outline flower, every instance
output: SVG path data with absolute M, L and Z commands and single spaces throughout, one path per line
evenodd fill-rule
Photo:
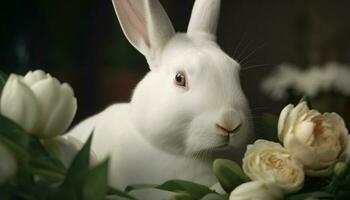
M 13 74 L 11 74 L 3 89 L 0 101 L 0 113 L 5 116 L 11 119 L 22 126 L 28 132 L 42 138 L 50 138 L 63 133 L 68 127 L 72 121 L 75 115 L 77 107 L 77 103 L 72 88 L 66 83 L 61 84 L 57 79 L 52 77 L 41 70 L 37 70 L 28 72 L 25 77 Z
M 45 140 L 42 141 L 43 146 L 44 144 L 45 149 L 52 153 L 54 155 L 67 167 L 69 167 L 72 161 L 76 155 L 83 146 L 83 143 L 81 142 L 77 139 L 71 136 L 67 136 L 65 137 L 57 137 L 53 139 Z M 91 165 L 95 165 L 98 163 L 96 155 L 91 151 L 90 157 L 90 161 Z
M 244 156 L 243 161 L 243 169 L 247 176 L 254 181 L 269 181 L 275 183 L 282 191 L 286 193 L 298 191 L 303 185 L 304 181 L 304 173 L 302 165 L 291 156 L 289 152 L 278 143 L 276 143 L 264 140 L 258 140 L 252 145 L 248 145 L 247 150 Z
M 1 159 L 0 166 L 0 185 L 4 184 L 7 181 L 12 177 L 14 176 L 17 170 L 17 162 L 10 151 L 3 145 L 0 142 L 0 161 Z
M 261 85 L 261 88 L 264 93 L 269 94 L 272 98 L 277 100 L 285 98 L 288 94 L 288 89 L 289 89 L 294 86 L 300 76 L 301 72 L 296 66 L 286 63 L 285 63 L 278 65 L 274 72 L 265 79 L 263 81 Z
M 280 100 L 288 97 L 288 90 L 291 89 L 299 95 L 305 95 L 309 97 L 315 97 L 322 92 L 329 92 L 332 90 L 339 92 L 339 93 L 347 96 L 350 95 L 350 88 L 348 87 L 350 83 L 350 73 L 349 66 L 343 65 L 339 63 L 334 62 L 330 62 L 323 66 L 311 66 L 305 70 L 300 70 L 300 67 L 295 66 L 287 63 L 283 63 L 276 67 L 273 73 L 266 78 L 262 83 L 262 89 L 265 93 L 270 95 L 274 100 Z
M 322 114 L 315 110 L 310 110 L 305 102 L 301 102 L 295 107 L 291 105 L 286 106 L 282 111 L 279 118 L 278 127 L 278 136 L 281 142 L 283 142 L 285 148 L 298 160 L 303 164 L 307 174 L 311 176 L 319 176 L 327 174 L 330 168 L 338 159 L 346 148 L 348 141 L 348 131 L 342 118 L 337 113 L 326 113 Z
M 281 191 L 272 183 L 270 181 L 270 183 L 262 181 L 251 181 L 253 182 L 249 182 L 242 184 L 233 190 L 230 195 L 229 200 L 276 200 L 283 199 L 283 195 Z

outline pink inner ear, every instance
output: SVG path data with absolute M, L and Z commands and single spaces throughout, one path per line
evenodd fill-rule
M 130 41 L 136 48 L 140 47 L 140 40 L 144 42 L 148 47 L 150 47 L 149 34 L 148 36 L 146 17 L 144 8 L 142 8 L 142 4 L 140 4 L 139 0 L 120 0 L 116 2 L 120 3 L 117 7 L 118 12 L 120 19 L 121 17 L 120 22 L 126 34 Z

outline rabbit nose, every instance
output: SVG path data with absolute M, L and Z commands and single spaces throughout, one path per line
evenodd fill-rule
M 218 134 L 222 135 L 226 136 L 235 132 L 240 128 L 242 123 L 241 118 L 238 112 L 232 109 L 226 109 L 228 110 L 224 110 L 220 113 L 218 122 L 216 123 L 216 127 L 220 129 L 221 130 Z

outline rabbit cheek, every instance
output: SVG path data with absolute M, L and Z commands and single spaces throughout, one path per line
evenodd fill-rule
M 243 120 L 244 122 L 240 128 L 237 133 L 231 135 L 230 138 L 229 146 L 236 147 L 241 147 L 245 145 L 243 144 L 246 144 L 252 136 L 252 127 L 250 119 L 249 121 L 249 116 L 251 115 L 247 114 L 243 116 Z
M 192 121 L 189 127 L 186 137 L 186 154 L 194 154 L 200 152 L 217 148 L 228 145 L 229 141 L 229 137 L 223 136 L 217 134 L 218 130 L 215 126 L 213 115 L 209 113 L 197 117 Z

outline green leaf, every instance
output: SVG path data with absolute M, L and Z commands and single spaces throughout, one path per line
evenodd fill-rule
M 47 196 L 52 190 L 53 183 L 45 181 L 45 182 L 42 181 L 43 179 L 37 175 L 35 175 L 30 171 L 28 169 L 26 165 L 21 165 L 18 171 L 17 178 L 13 181 L 13 185 L 16 186 L 15 190 L 14 195 L 18 196 L 18 199 L 32 200 L 37 199 L 46 199 Z
M 89 180 L 92 172 L 89 170 L 90 166 L 90 150 L 92 139 L 92 133 L 82 148 L 77 154 L 73 160 L 69 168 L 66 173 L 65 179 L 62 185 L 58 188 L 51 194 L 49 199 L 57 200 L 64 199 L 81 199 L 84 193 L 83 191 L 86 186 L 85 180 Z M 99 174 L 99 179 L 102 179 L 103 175 Z M 97 170 L 99 171 L 103 171 L 103 166 L 102 169 Z
M 350 190 L 349 192 L 350 184 L 350 176 L 349 171 L 350 173 L 350 165 L 342 162 L 338 162 L 333 169 L 334 171 L 333 176 L 328 178 L 327 182 L 327 186 L 321 187 L 323 191 L 327 192 L 336 196 L 336 199 L 349 199 L 347 198 L 343 198 L 350 195 Z
M 46 199 L 55 200 L 77 200 L 79 199 L 77 195 L 78 195 L 76 191 L 75 192 L 75 187 L 69 184 L 64 184 L 54 190 L 50 193 Z
M 132 184 L 134 185 L 130 185 L 126 187 L 125 192 L 130 192 L 134 190 L 148 189 L 152 189 L 157 187 L 159 185 L 151 184 Z
M 335 196 L 331 194 L 324 192 L 311 192 L 313 193 L 308 193 L 292 195 L 286 198 L 286 200 L 301 200 L 308 199 L 313 200 L 311 199 L 324 200 L 334 200 L 335 198 Z
M 13 190 L 12 192 L 13 188 L 11 187 L 7 184 L 8 185 L 1 185 L 0 188 L 0 199 L 3 200 L 10 200 L 14 197 L 12 197 Z
M 63 180 L 64 176 L 64 174 L 48 169 L 32 168 L 28 168 L 27 171 L 32 173 L 33 174 L 47 177 L 48 178 L 49 178 L 60 181 L 61 180 Z
M 268 113 L 263 113 L 262 118 L 262 138 L 265 139 L 273 141 L 278 141 L 277 134 L 278 116 Z
M 218 159 L 214 161 L 213 168 L 214 173 L 218 179 L 219 182 L 224 190 L 228 193 L 229 193 L 239 185 L 245 182 L 249 181 L 249 178 L 245 176 L 245 175 L 239 165 L 234 162 L 230 160 L 222 159 Z
M 215 193 L 210 193 L 212 194 L 208 194 L 202 198 L 200 199 L 203 200 L 228 200 L 228 196 L 224 195 L 217 194 Z
M 14 122 L 4 116 L 0 115 L 0 136 L 1 136 L 10 140 L 14 143 L 24 148 L 24 149 L 28 149 L 30 141 L 30 135 L 22 128 Z
M 157 186 L 157 185 L 144 184 L 132 185 L 128 186 L 125 191 L 129 192 L 133 190 L 145 189 L 149 189 L 152 188 L 176 193 L 185 194 L 191 196 L 192 198 L 199 199 L 208 194 L 213 192 L 211 189 L 206 186 L 199 184 L 187 181 L 181 180 L 171 180 L 162 184 Z
M 109 187 L 107 194 L 107 195 L 111 196 L 115 196 L 122 197 L 125 199 L 135 200 L 137 199 L 133 197 L 128 194 L 127 193 L 115 188 Z
M 5 85 L 8 78 L 8 76 L 4 73 L 1 71 L 0 72 L 0 95 L 1 97 L 2 90 Z
M 181 180 L 172 180 L 166 182 L 161 185 L 157 186 L 156 189 L 173 192 L 179 193 L 183 193 L 187 194 L 196 199 L 199 199 L 208 194 L 213 192 L 211 189 L 206 186 L 199 184 L 187 181 Z
M 28 160 L 30 157 L 30 155 L 27 150 L 20 146 L 14 142 L 0 135 L 0 143 L 4 144 L 13 154 L 18 160 Z
M 104 200 L 107 194 L 108 188 L 108 159 L 95 167 L 84 172 L 79 172 L 79 175 L 76 175 L 74 179 L 67 178 L 68 181 L 63 184 L 56 192 L 53 198 L 55 199 L 73 199 L 96 200 Z M 128 194 L 123 196 L 128 197 Z M 132 197 L 128 199 L 133 199 Z
M 196 200 L 196 199 L 186 194 L 178 194 L 176 195 L 172 196 L 167 200 Z
M 67 171 L 66 177 L 66 181 L 74 180 L 75 179 L 80 179 L 83 174 L 87 171 L 88 171 L 90 163 L 90 150 L 93 134 L 91 134 L 86 142 L 82 148 L 77 154 L 73 160 L 68 170 Z
M 31 162 L 32 164 L 38 166 L 36 167 L 41 167 L 42 164 L 44 168 L 49 168 L 58 170 L 58 172 L 64 173 L 66 170 L 66 168 L 60 160 L 53 154 L 46 150 L 46 149 L 38 138 L 32 138 L 31 143 L 30 149 L 32 154 L 32 158 Z
M 83 183 L 82 190 L 82 199 L 87 200 L 104 200 L 106 193 L 107 195 L 108 185 L 107 187 L 108 179 L 108 160 L 105 161 L 94 168 L 88 171 L 88 172 Z

